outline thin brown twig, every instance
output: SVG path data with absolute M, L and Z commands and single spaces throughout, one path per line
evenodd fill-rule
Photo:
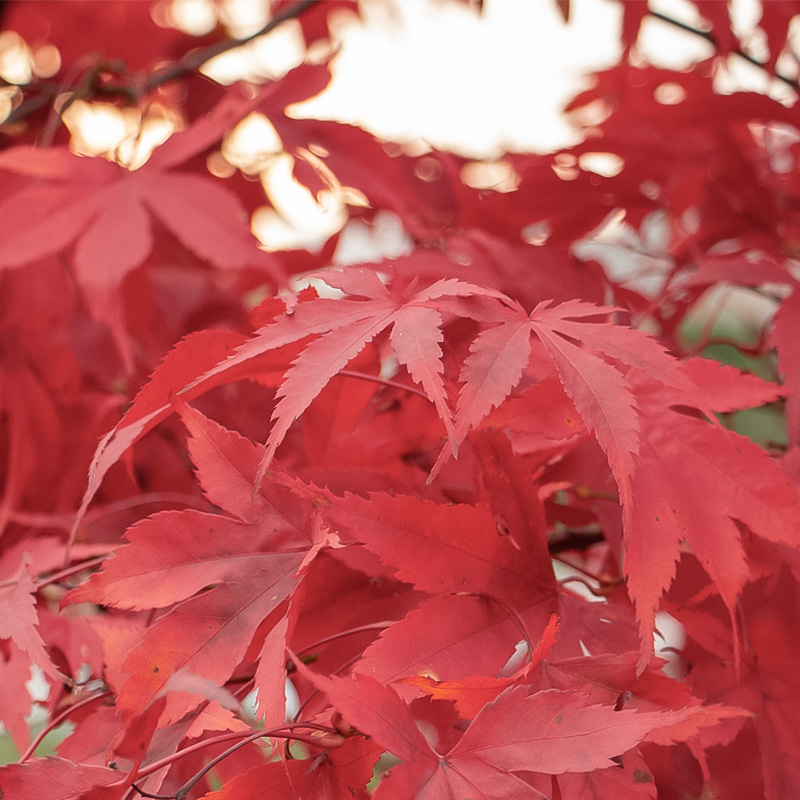
M 212 58 L 244 44 L 256 38 L 267 34 L 286 21 L 299 16 L 321 0 L 298 0 L 300 1 L 275 16 L 260 30 L 242 39 L 227 39 L 204 48 L 190 52 L 179 62 L 154 73 L 144 82 L 144 92 L 148 93 L 159 86 L 165 83 L 195 72 L 205 63 Z
M 719 50 L 719 44 L 712 32 L 704 31 L 689 24 L 671 17 L 661 12 L 649 10 L 650 16 L 708 41 L 715 49 Z M 735 48 L 731 53 L 768 73 L 773 77 L 796 90 L 800 90 L 800 82 L 774 69 L 770 69 L 767 65 L 739 48 Z
M 286 21 L 298 17 L 321 0 L 300 0 L 272 18 L 264 27 L 242 39 L 228 38 L 203 48 L 192 50 L 176 63 L 155 71 L 146 77 L 135 74 L 127 75 L 127 82 L 116 82 L 105 85 L 98 84 L 98 75 L 108 71 L 107 65 L 97 65 L 72 89 L 63 82 L 44 82 L 27 86 L 28 90 L 39 89 L 38 93 L 26 98 L 1 122 L 5 126 L 21 121 L 45 106 L 54 102 L 58 95 L 68 92 L 74 93 L 56 115 L 57 120 L 69 104 L 76 99 L 100 95 L 121 95 L 133 101 L 166 83 L 194 73 L 211 58 L 236 48 L 258 37 L 268 34 Z

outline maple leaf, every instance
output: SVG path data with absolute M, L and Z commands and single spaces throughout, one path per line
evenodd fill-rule
M 774 402 L 787 395 L 791 391 L 786 385 L 782 386 L 763 380 L 752 373 L 748 373 L 713 360 L 702 358 L 693 358 L 684 363 L 684 370 L 699 389 L 710 408 L 716 412 L 723 413 L 755 407 Z
M 445 506 L 407 496 L 389 496 L 378 492 L 365 498 L 349 494 L 341 498 L 330 496 L 323 512 L 326 519 L 344 539 L 357 541 L 379 556 L 384 563 L 396 568 L 398 579 L 412 583 L 420 590 L 432 593 L 477 593 L 499 598 L 513 605 L 551 594 L 552 576 L 551 566 L 538 561 L 532 548 L 519 548 L 498 534 L 492 515 L 485 506 L 452 505 Z
M 417 687 L 435 699 L 453 700 L 459 716 L 468 719 L 475 717 L 484 706 L 495 699 L 503 691 L 513 685 L 528 681 L 530 674 L 539 667 L 553 646 L 558 628 L 558 618 L 553 615 L 539 642 L 531 653 L 529 661 L 512 676 L 500 679 L 487 676 L 470 676 L 464 679 L 455 681 L 437 681 L 425 676 L 416 676 L 398 679 L 401 683 Z
M 330 286 L 362 300 L 321 298 L 292 306 L 292 312 L 261 329 L 231 357 L 203 375 L 197 382 L 205 381 L 270 351 L 312 336 L 317 336 L 294 361 L 278 391 L 279 401 L 272 415 L 274 425 L 267 440 L 265 457 L 257 476 L 256 485 L 260 482 L 274 454 L 290 427 L 331 379 L 371 341 L 382 331 L 391 326 L 390 341 L 398 361 L 408 369 L 412 379 L 421 384 L 445 425 L 453 447 L 457 448 L 442 377 L 441 351 L 443 311 L 454 310 L 464 311 L 465 306 L 447 302 L 476 297 L 501 299 L 497 292 L 454 279 L 441 280 L 425 288 L 415 290 L 413 286 L 390 291 L 372 270 L 360 267 L 341 270 L 328 270 L 317 275 Z
M 639 420 L 632 395 L 623 371 L 602 356 L 626 366 L 641 369 L 667 384 L 686 392 L 689 398 L 696 397 L 696 389 L 682 372 L 678 361 L 668 356 L 664 348 L 643 332 L 606 323 L 587 322 L 587 318 L 619 310 L 578 301 L 569 301 L 552 308 L 541 302 L 528 316 L 518 303 L 512 305 L 506 322 L 482 332 L 473 343 L 460 376 L 463 383 L 456 410 L 455 439 L 460 442 L 492 409 L 499 406 L 518 384 L 531 356 L 531 335 L 535 334 L 543 343 L 556 367 L 560 380 L 589 430 L 593 432 L 606 453 L 624 500 L 630 500 L 630 482 L 638 449 Z M 432 472 L 435 476 L 451 452 L 446 445 Z M 597 353 L 593 354 L 574 342 L 582 343 Z
M 63 677 L 46 653 L 43 640 L 37 629 L 38 617 L 36 606 L 36 586 L 30 571 L 31 560 L 25 557 L 7 585 L 0 587 L 0 608 L 5 612 L 0 615 L 0 639 L 11 639 L 18 648 L 28 653 L 32 661 L 46 674 L 58 681 Z
M 479 438 L 477 449 L 484 484 L 491 497 L 491 518 L 484 506 L 439 506 L 410 502 L 402 496 L 377 500 L 374 506 L 362 501 L 351 510 L 346 499 L 333 498 L 323 513 L 340 532 L 350 530 L 386 563 L 398 569 L 397 575 L 428 592 L 452 591 L 453 598 L 433 598 L 385 631 L 366 651 L 357 669 L 386 682 L 414 674 L 456 679 L 477 675 L 495 675 L 511 655 L 521 635 L 531 648 L 535 641 L 528 632 L 543 629 L 554 612 L 564 621 L 559 649 L 573 655 L 588 647 L 592 652 L 625 651 L 636 645 L 633 616 L 625 596 L 605 607 L 586 603 L 556 583 L 550 559 L 542 508 L 531 473 L 513 453 L 509 442 L 500 431 L 485 431 Z M 485 575 L 488 561 L 506 573 L 502 588 Z M 470 586 L 482 584 L 486 587 L 474 597 L 462 595 Z M 478 543 L 466 558 L 462 552 L 469 541 Z M 597 625 L 604 627 L 604 636 L 598 637 Z M 460 512 L 448 521 L 448 510 Z M 526 574 L 522 580 L 517 575 L 520 567 Z
M 611 797 L 624 797 L 630 800 L 657 800 L 657 791 L 652 770 L 639 752 L 633 750 L 620 757 L 614 766 L 589 773 L 564 773 L 557 778 L 559 788 L 563 797 L 573 797 L 582 800 L 604 800 Z
M 800 521 L 798 498 L 779 466 L 759 447 L 743 437 L 664 407 L 672 395 L 648 381 L 637 380 L 635 391 L 646 422 L 641 440 L 638 467 L 633 479 L 634 501 L 625 534 L 625 571 L 629 593 L 636 606 L 642 640 L 641 670 L 650 653 L 650 638 L 655 625 L 655 607 L 672 580 L 684 539 L 715 583 L 731 615 L 734 640 L 738 649 L 737 625 L 734 621 L 734 604 L 750 574 L 737 521 L 745 524 L 752 532 L 769 541 L 794 545 Z M 680 396 L 672 396 L 672 402 L 678 402 Z
M 124 785 L 124 776 L 117 771 L 103 767 L 79 764 L 63 759 L 49 757 L 18 764 L 11 764 L 0 767 L 0 783 L 4 797 L 25 800 L 32 800 L 45 797 L 55 800 L 78 800 L 88 797 L 91 790 L 120 783 L 120 789 L 103 796 L 110 800 L 120 798 L 129 788 Z
M 789 569 L 773 556 L 769 576 L 746 585 L 741 597 L 742 621 L 749 647 L 742 649 L 741 663 L 737 665 L 733 633 L 723 609 L 708 603 L 687 603 L 687 598 L 680 592 L 678 602 L 683 609 L 689 641 L 685 650 L 694 663 L 689 682 L 692 690 L 716 702 L 736 704 L 752 712 L 752 716 L 732 748 L 733 759 L 727 766 L 736 781 L 751 781 L 751 773 L 759 774 L 764 784 L 756 789 L 769 800 L 800 797 L 800 742 L 796 723 L 800 693 L 800 663 L 794 633 L 800 620 L 800 594 L 796 580 Z M 759 751 L 760 757 L 757 761 L 744 755 Z
M 21 147 L 11 148 L 0 155 L 0 168 L 31 178 L 31 184 L 0 203 L 0 267 L 18 267 L 76 243 L 73 259 L 75 276 L 94 315 L 109 325 L 129 372 L 133 367 L 133 358 L 125 331 L 123 310 L 119 302 L 119 288 L 126 274 L 145 260 L 155 243 L 150 217 L 154 215 L 189 251 L 221 268 L 233 268 L 260 260 L 253 236 L 242 222 L 248 217 L 239 198 L 226 187 L 209 178 L 173 169 L 208 147 L 257 104 L 234 88 L 211 113 L 164 144 L 143 168 L 130 172 L 98 159 L 79 158 L 64 148 L 37 150 Z
M 91 601 L 131 610 L 175 607 L 152 625 L 126 658 L 122 669 L 131 674 L 119 693 L 118 708 L 128 716 L 152 701 L 176 671 L 183 668 L 201 677 L 224 683 L 243 657 L 256 630 L 296 588 L 300 571 L 319 531 L 315 512 L 287 489 L 271 481 L 258 496 L 251 496 L 252 482 L 261 454 L 257 446 L 207 419 L 183 402 L 179 410 L 193 436 L 190 447 L 202 486 L 213 487 L 221 483 L 227 497 L 222 501 L 225 509 L 244 518 L 238 519 L 195 511 L 162 512 L 135 525 L 127 534 L 128 544 L 120 548 L 99 573 L 67 596 L 66 602 Z M 192 705 L 191 699 L 169 696 L 164 720 L 178 720 Z M 209 489 L 213 497 L 220 497 L 216 488 Z
M 499 798 L 541 798 L 541 794 L 513 772 L 538 772 L 554 775 L 566 772 L 587 772 L 613 765 L 610 759 L 628 751 L 654 731 L 703 712 L 689 709 L 677 711 L 638 712 L 589 703 L 588 696 L 573 692 L 548 691 L 531 693 L 527 686 L 508 688 L 480 711 L 456 744 L 447 753 L 434 752 L 417 726 L 410 710 L 392 690 L 365 676 L 333 679 L 311 674 L 310 678 L 352 725 L 371 736 L 405 763 L 393 768 L 379 786 L 375 797 L 429 800 L 467 796 L 492 800 Z
M 230 781 L 221 789 L 203 796 L 203 800 L 291 800 L 302 796 L 303 800 L 366 800 L 369 796 L 365 788 L 372 777 L 374 765 L 381 753 L 381 749 L 377 744 L 361 738 L 346 740 L 341 747 L 327 749 L 312 759 L 269 764 L 256 767 Z
M 173 396 L 190 381 L 223 359 L 229 358 L 237 346 L 246 341 L 244 334 L 223 330 L 205 330 L 190 334 L 179 341 L 153 373 L 149 381 L 139 392 L 121 420 L 99 442 L 90 466 L 88 483 L 70 533 L 70 541 L 74 541 L 80 525 L 108 470 L 142 437 L 174 412 Z M 277 384 L 286 365 L 286 358 L 281 354 L 271 364 L 262 359 L 248 365 L 248 376 L 256 373 L 264 384 Z M 235 369 L 231 375 L 222 376 L 198 384 L 195 389 L 182 393 L 183 400 L 187 401 L 234 376 L 241 377 Z M 274 382 L 269 379 L 270 373 L 274 373 Z

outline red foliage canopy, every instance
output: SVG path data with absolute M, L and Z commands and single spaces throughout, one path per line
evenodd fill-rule
M 464 159 L 438 151 L 412 157 L 351 125 L 289 118 L 286 106 L 317 93 L 328 83 L 328 65 L 304 64 L 271 82 L 223 87 L 196 74 L 203 62 L 234 45 L 221 25 L 197 42 L 169 26 L 164 4 L 116 3 L 106 19 L 93 3 L 8 3 L 1 21 L 34 48 L 55 44 L 63 58 L 59 74 L 8 89 L 0 187 L 0 718 L 21 756 L 0 769 L 0 797 L 117 800 L 139 797 L 295 800 L 571 798 L 800 798 L 800 503 L 800 309 L 796 281 L 800 223 L 800 124 L 791 105 L 753 92 L 717 93 L 714 82 L 730 59 L 758 60 L 734 31 L 725 3 L 695 2 L 717 55 L 681 73 L 644 65 L 635 42 L 648 15 L 681 27 L 639 2 L 623 2 L 622 60 L 571 102 L 570 109 L 595 109 L 583 142 L 555 154 L 505 156 L 519 184 L 512 192 L 478 191 L 461 180 Z M 367 228 L 391 211 L 413 242 L 409 255 L 356 266 L 336 266 L 337 233 L 318 251 L 263 252 L 247 223 L 267 198 L 249 174 L 209 169 L 230 131 L 253 111 L 271 119 L 300 181 Z M 138 169 L 74 154 L 59 116 L 70 103 L 103 99 L 145 112 L 157 103 L 180 120 L 180 128 Z M 785 69 L 796 3 L 770 2 L 763 7 L 764 72 L 798 91 Z M 328 35 L 328 15 L 354 3 L 274 2 L 268 31 L 297 17 L 309 45 Z M 31 738 L 31 666 L 48 689 L 43 733 Z M 767 310 L 743 333 L 729 320 L 732 297 Z M 623 169 L 607 178 L 588 170 L 586 153 L 617 155 Z M 51 756 L 33 757 L 43 735 L 70 722 Z M 683 626 L 680 638 L 661 646 L 663 611 Z M 755 435 L 746 408 L 775 422 Z M 626 219 L 615 240 L 605 221 Z

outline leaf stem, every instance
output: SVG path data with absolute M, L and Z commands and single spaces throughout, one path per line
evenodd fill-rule
M 523 619 L 518 612 L 504 601 L 492 595 L 482 592 L 468 593 L 472 596 L 482 598 L 490 601 L 504 611 L 515 624 L 521 632 L 525 641 L 528 651 L 529 657 L 531 657 L 534 651 L 534 647 L 533 640 L 528 631 Z
M 381 377 L 346 369 L 343 369 L 336 373 L 340 376 L 356 378 L 373 382 L 413 394 L 423 398 L 427 401 L 430 400 L 425 392 L 412 386 L 388 379 L 379 378 Z
M 173 794 L 161 795 L 147 792 L 134 784 L 131 785 L 141 796 L 158 800 L 183 800 L 194 785 L 218 763 L 242 747 L 261 738 L 282 738 L 295 740 L 314 746 L 320 746 L 313 738 L 295 733 L 293 729 L 304 728 L 322 731 L 326 733 L 338 733 L 334 729 L 314 723 L 303 722 L 299 723 L 288 723 L 277 728 L 253 732 L 214 758 L 195 774 Z M 237 737 L 242 736 L 244 732 L 226 734 L 196 743 L 150 765 L 138 773 L 136 778 L 140 779 L 148 776 L 188 754 L 204 747 Z
M 394 621 L 381 621 L 351 628 L 331 635 L 317 641 L 312 644 L 305 647 L 298 651 L 298 655 L 309 652 L 325 644 L 350 635 L 373 630 L 383 630 L 394 624 Z
M 99 556 L 80 562 L 51 575 L 44 577 L 37 577 L 35 581 L 37 589 L 58 581 L 71 575 L 99 564 L 110 557 L 109 554 Z M 18 579 L 8 579 L 0 582 L 0 588 L 4 588 L 18 583 Z
M 46 577 L 38 578 L 36 582 L 37 589 L 56 582 L 86 569 L 89 569 L 102 563 L 109 558 L 111 554 L 105 554 L 73 565 Z

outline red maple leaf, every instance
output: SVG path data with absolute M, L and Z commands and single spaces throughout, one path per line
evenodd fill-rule
M 123 609 L 171 609 L 152 624 L 121 666 L 131 675 L 120 690 L 117 706 L 128 716 L 152 702 L 176 671 L 184 668 L 197 675 L 224 683 L 244 657 L 253 636 L 268 616 L 274 626 L 281 619 L 270 617 L 293 592 L 309 552 L 321 545 L 318 515 L 288 489 L 272 481 L 258 496 L 251 495 L 255 472 L 262 457 L 259 447 L 209 420 L 183 402 L 179 410 L 192 435 L 190 447 L 202 486 L 233 516 L 223 516 L 190 510 L 160 513 L 136 525 L 127 534 L 128 542 L 88 582 L 69 593 L 68 602 L 92 601 Z M 197 703 L 195 699 L 169 695 L 162 725 L 179 719 Z
M 455 745 L 445 752 L 438 753 L 421 733 L 410 710 L 392 690 L 365 676 L 330 678 L 310 676 L 316 686 L 322 690 L 347 721 L 405 762 L 393 768 L 380 784 L 375 797 L 429 799 L 473 797 L 491 800 L 500 797 L 541 798 L 541 794 L 516 773 L 536 772 L 555 775 L 566 772 L 588 772 L 613 765 L 610 758 L 621 755 L 652 734 L 696 715 L 703 716 L 703 710 L 640 712 L 591 703 L 587 694 L 555 691 L 532 692 L 525 686 L 507 688 L 491 703 L 483 707 Z
M 0 168 L 27 177 L 29 182 L 0 205 L 0 267 L 19 267 L 74 244 L 73 263 L 75 277 L 94 315 L 108 324 L 130 372 L 133 365 L 118 291 L 126 274 L 144 262 L 154 246 L 153 216 L 192 253 L 220 268 L 236 268 L 262 260 L 246 223 L 247 214 L 238 196 L 211 178 L 175 169 L 214 143 L 235 123 L 260 103 L 233 88 L 208 115 L 168 140 L 140 170 L 129 171 L 98 159 L 76 157 L 65 148 L 39 150 L 21 147 L 11 148 L 0 155 Z
M 681 401 L 680 395 L 666 391 L 649 381 L 639 380 L 636 385 L 636 398 L 645 420 L 632 488 L 634 498 L 625 532 L 625 570 L 629 592 L 636 605 L 642 639 L 642 665 L 649 656 L 656 604 L 673 579 L 683 540 L 687 542 L 713 580 L 729 611 L 738 652 L 738 629 L 734 617 L 735 602 L 750 574 L 737 521 L 744 524 L 754 533 L 771 542 L 790 544 L 796 542 L 800 513 L 797 495 L 775 461 L 747 438 L 715 428 L 698 419 L 664 407 Z M 764 387 L 744 378 L 741 392 L 756 391 L 749 404 L 757 404 L 763 397 Z M 727 392 L 726 407 L 733 395 Z
M 374 271 L 363 268 L 351 268 L 344 270 L 330 270 L 319 275 L 328 285 L 360 299 L 340 299 L 320 298 L 292 306 L 290 313 L 258 331 L 252 339 L 237 349 L 236 354 L 202 376 L 198 382 L 205 381 L 265 353 L 312 336 L 318 337 L 307 345 L 292 365 L 278 391 L 280 399 L 273 413 L 274 424 L 266 445 L 266 453 L 257 477 L 259 482 L 292 423 L 301 415 L 332 377 L 336 374 L 382 331 L 391 326 L 390 341 L 395 356 L 433 402 L 455 449 L 457 445 L 442 376 L 441 352 L 443 313 L 459 313 L 463 316 L 484 316 L 486 312 L 458 301 L 464 298 L 501 298 L 494 291 L 454 279 L 441 280 L 425 288 L 385 286 Z
M 261 797 L 273 800 L 293 800 L 298 797 L 308 800 L 365 800 L 370 796 L 366 791 L 366 785 L 371 780 L 375 763 L 381 753 L 380 745 L 368 740 L 360 738 L 345 741 L 336 748 L 329 747 L 313 758 L 268 764 L 256 767 L 230 781 L 220 790 L 204 795 L 204 800 L 256 800 Z
M 547 302 L 539 304 L 528 316 L 518 303 L 511 303 L 506 322 L 480 333 L 472 345 L 461 374 L 462 386 L 456 411 L 455 438 L 458 442 L 493 409 L 500 405 L 519 383 L 531 357 L 531 335 L 541 340 L 554 363 L 561 381 L 589 430 L 594 433 L 606 453 L 623 497 L 630 498 L 630 479 L 634 469 L 633 458 L 637 452 L 639 423 L 632 394 L 626 380 L 624 367 L 642 368 L 668 385 L 681 389 L 690 397 L 697 396 L 692 383 L 681 371 L 679 362 L 669 357 L 659 344 L 642 332 L 620 326 L 588 321 L 591 317 L 613 313 L 615 309 L 572 300 L 550 309 Z M 432 473 L 437 472 L 450 452 L 446 447 Z

